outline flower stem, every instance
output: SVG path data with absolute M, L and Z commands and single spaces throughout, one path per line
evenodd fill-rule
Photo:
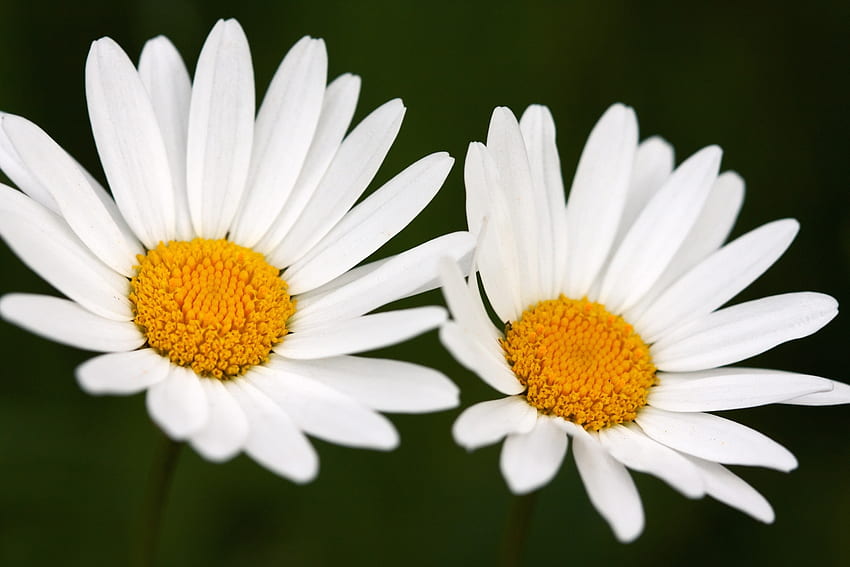
M 514 496 L 506 523 L 501 552 L 500 563 L 501 567 L 516 567 L 522 564 L 523 553 L 530 529 L 531 519 L 534 507 L 536 492 Z
M 167 501 L 169 490 L 180 452 L 183 444 L 172 440 L 159 430 L 158 440 L 148 477 L 145 501 L 140 519 L 138 547 L 134 554 L 133 563 L 141 567 L 150 567 L 154 564 L 161 523 Z

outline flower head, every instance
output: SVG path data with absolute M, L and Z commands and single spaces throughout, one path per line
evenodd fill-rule
M 468 233 L 449 234 L 393 257 L 354 268 L 408 224 L 436 194 L 454 161 L 445 153 L 432 154 L 411 165 L 358 204 L 399 131 L 405 108 L 398 99 L 382 105 L 347 134 L 359 93 L 360 78 L 346 73 L 326 86 L 327 59 L 324 41 L 305 37 L 283 59 L 255 117 L 253 75 L 248 43 L 237 21 L 218 21 L 204 44 L 192 81 L 175 47 L 162 36 L 146 43 L 137 68 L 109 37 L 93 42 L 86 66 L 86 91 L 92 129 L 111 195 L 36 125 L 15 115 L 0 115 L 0 166 L 23 192 L 0 186 L 0 234 L 26 264 L 70 299 L 13 293 L 0 299 L 2 317 L 47 338 L 103 354 L 80 365 L 76 375 L 88 393 L 128 394 L 146 390 L 149 415 L 171 438 L 188 440 L 205 458 L 224 461 L 242 450 L 278 474 L 303 483 L 316 476 L 319 460 L 304 433 L 349 446 L 391 450 L 399 442 L 394 428 L 378 411 L 428 412 L 456 405 L 456 387 L 438 372 L 406 362 L 349 356 L 405 340 L 437 326 L 446 318 L 442 308 L 424 307 L 369 314 L 385 304 L 437 286 L 437 259 L 447 254 L 459 259 L 473 247 Z
M 674 170 L 671 146 L 655 137 L 638 144 L 637 121 L 632 109 L 616 104 L 602 116 L 586 142 L 566 204 L 552 117 L 545 107 L 529 106 L 519 123 L 507 108 L 494 110 L 486 144 L 471 143 L 465 165 L 468 225 L 479 241 L 474 269 L 467 282 L 452 261 L 442 264 L 443 289 L 454 319 L 441 327 L 441 339 L 458 360 L 506 397 L 470 406 L 458 418 L 452 431 L 459 445 L 472 449 L 504 440 L 500 464 L 508 486 L 515 493 L 529 492 L 549 483 L 560 467 L 571 439 L 577 468 L 591 501 L 622 542 L 636 538 L 643 529 L 643 507 L 627 468 L 655 475 L 691 499 L 709 495 L 764 522 L 773 521 L 773 510 L 761 495 L 722 465 L 754 465 L 789 471 L 797 466 L 792 453 L 757 431 L 708 412 L 776 403 L 818 405 L 850 402 L 849 385 L 818 377 L 771 370 L 727 367 L 787 341 L 813 334 L 837 314 L 836 300 L 819 293 L 790 293 L 722 307 L 781 257 L 799 228 L 791 218 L 770 223 L 725 244 L 743 197 L 743 180 L 733 172 L 718 175 L 721 153 L 714 145 L 699 151 Z M 490 306 L 504 327 L 492 324 L 480 295 L 477 271 Z

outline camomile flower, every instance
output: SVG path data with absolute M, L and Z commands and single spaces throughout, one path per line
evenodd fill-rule
M 360 78 L 346 73 L 326 85 L 327 57 L 323 40 L 304 37 L 284 57 L 256 115 L 252 64 L 246 37 L 237 21 L 218 21 L 203 46 L 192 81 L 174 45 L 161 36 L 145 44 L 137 69 L 113 39 L 94 41 L 86 65 L 86 93 L 93 134 L 112 196 L 35 124 L 7 113 L 0 118 L 0 166 L 21 191 L 0 186 L 0 234 L 21 260 L 68 298 L 9 293 L 0 302 L 3 318 L 54 341 L 101 353 L 76 369 L 80 386 L 92 394 L 129 394 L 144 391 L 150 416 L 173 440 L 187 440 L 202 456 L 217 462 L 243 452 L 269 469 L 296 482 L 307 482 L 317 475 L 318 458 L 305 433 L 341 445 L 388 450 L 399 444 L 396 429 L 379 411 L 420 413 L 455 407 L 457 389 L 443 374 L 411 363 L 350 355 L 400 342 L 438 326 L 446 317 L 443 308 L 425 307 L 370 313 L 386 304 L 437 286 L 438 258 L 448 254 L 460 260 L 474 244 L 467 232 L 446 235 L 390 258 L 355 267 L 408 224 L 436 194 L 454 162 L 446 153 L 435 153 L 416 162 L 355 205 L 369 185 L 399 131 L 405 108 L 395 99 L 373 111 L 347 134 L 359 93 Z
M 614 104 L 595 126 L 582 153 L 566 205 L 552 118 L 545 106 L 530 106 L 519 122 L 506 107 L 494 110 L 486 144 L 471 143 L 465 162 L 468 225 L 479 240 L 473 272 L 465 283 L 458 267 L 448 260 L 441 265 L 443 290 L 453 318 L 441 327 L 441 340 L 460 362 L 505 396 L 468 407 L 452 427 L 456 442 L 470 450 L 502 441 L 500 469 L 512 493 L 528 493 L 550 482 L 562 464 L 571 438 L 576 467 L 593 504 L 622 542 L 635 539 L 644 527 L 642 504 L 627 468 L 655 475 L 691 499 L 709 495 L 766 523 L 775 518 L 768 501 L 723 465 L 751 465 L 789 471 L 798 465 L 791 452 L 757 431 L 709 412 L 778 403 L 820 405 L 850 402 L 850 386 L 823 378 L 780 371 L 725 366 L 748 358 L 784 342 L 814 333 L 837 314 L 836 300 L 818 293 L 790 293 L 722 307 L 782 256 L 798 230 L 797 221 L 786 219 L 766 224 L 724 245 L 743 198 L 743 180 L 733 172 L 717 175 L 722 151 L 714 145 L 699 151 L 673 170 L 673 150 L 655 137 L 638 144 L 637 118 L 630 108 Z M 477 271 L 490 307 L 504 327 L 493 325 L 480 295 Z

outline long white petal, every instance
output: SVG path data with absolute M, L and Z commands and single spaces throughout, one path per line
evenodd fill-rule
M 435 328 L 446 319 L 446 313 L 441 307 L 429 306 L 378 313 L 350 319 L 337 321 L 321 326 L 313 326 L 304 330 L 294 327 L 281 344 L 274 348 L 275 352 L 288 358 L 301 359 L 312 359 L 356 353 L 380 348 L 401 342 Z
M 132 322 L 114 320 L 102 317 L 91 312 L 72 301 L 51 296 L 23 294 L 9 294 L 0 298 L 0 314 L 3 318 L 45 338 L 81 349 L 99 352 L 119 352 L 130 351 L 140 347 L 145 343 L 146 339 Z
M 394 99 L 381 106 L 364 119 L 344 140 L 311 198 L 292 227 L 275 250 L 268 254 L 268 259 L 273 265 L 284 267 L 291 265 L 310 250 L 339 221 L 366 189 L 386 156 L 400 129 L 405 107 L 399 99 Z
M 536 421 L 532 430 L 526 433 L 513 433 L 508 435 L 503 445 L 500 457 L 500 469 L 511 491 L 515 494 L 522 494 L 530 492 L 548 483 L 557 473 L 567 452 L 568 438 L 565 432 L 552 423 L 552 418 L 541 416 Z
M 467 190 L 467 211 L 470 230 L 479 241 L 476 252 L 478 259 L 478 268 L 490 303 L 499 318 L 505 321 L 516 320 L 526 306 L 522 303 L 524 295 L 522 274 L 517 241 L 524 236 L 517 232 L 509 209 L 509 205 L 497 165 L 487 148 L 479 143 L 471 143 L 467 152 L 464 173 Z M 483 215 L 478 219 L 469 215 Z
M 527 151 L 531 175 L 536 189 L 544 198 L 538 202 L 538 214 L 548 216 L 548 227 L 541 225 L 541 243 L 549 249 L 539 254 L 539 265 L 541 281 L 541 295 L 547 297 L 556 297 L 560 290 L 566 269 L 566 217 L 564 188 L 556 142 L 556 132 L 553 118 L 548 108 L 540 105 L 530 105 L 521 117 L 520 126 Z
M 34 174 L 23 162 L 2 127 L 0 127 L 0 168 L 13 183 L 17 187 L 31 198 L 52 212 L 59 214 L 59 208 L 50 193 L 40 182 Z M 0 112 L 0 122 L 2 122 L 8 114 Z
M 201 379 L 200 383 L 206 397 L 209 410 L 209 417 L 205 426 L 190 436 L 190 444 L 206 459 L 216 462 L 226 461 L 234 456 L 245 446 L 249 433 L 249 423 L 244 411 L 231 392 L 232 388 L 226 387 L 224 383 L 216 379 Z
M 240 204 L 245 188 L 251 153 L 254 124 L 254 85 L 252 65 L 247 39 L 238 22 L 232 20 L 218 21 L 209 35 L 200 53 L 195 73 L 189 114 L 187 148 L 187 195 L 192 222 L 197 235 L 206 238 L 221 238 L 226 234 Z
M 390 421 L 378 413 L 348 396 L 324 384 L 293 372 L 281 365 L 274 368 L 257 367 L 246 379 L 281 407 L 300 429 L 311 435 L 332 443 L 351 447 L 390 450 L 398 447 L 399 439 L 397 431 Z
M 9 140 L 15 147 L 22 162 L 51 194 L 62 216 L 80 240 L 102 261 L 117 272 L 129 277 L 134 274 L 137 254 L 143 253 L 143 249 L 135 239 L 128 239 L 93 190 L 74 160 L 67 154 L 44 132 L 34 124 L 20 117 L 7 115 L 2 118 L 2 126 Z
M 674 151 L 671 145 L 659 137 L 651 137 L 640 143 L 636 151 L 626 201 L 620 226 L 620 230 L 616 242 L 620 243 L 637 218 L 652 198 L 663 186 L 673 171 L 674 161 Z
M 660 370 L 670 372 L 681 372 L 708 369 L 740 361 L 765 351 L 787 341 L 807 336 L 815 332 L 837 315 L 837 302 L 831 297 L 823 294 L 808 292 L 801 292 L 773 296 L 736 305 L 715 312 L 682 327 L 661 339 L 651 347 L 653 361 Z
M 753 282 L 781 256 L 791 243 L 800 226 L 795 220 L 786 219 L 767 224 L 742 236 L 711 255 L 679 279 L 648 307 L 645 313 L 633 323 L 647 343 L 655 342 L 669 329 L 710 313 L 724 304 Z
M 496 346 L 491 348 L 465 333 L 459 325 L 453 322 L 447 322 L 440 327 L 440 337 L 441 341 L 448 351 L 464 366 L 475 373 L 485 382 L 495 389 L 506 395 L 513 395 L 521 393 L 525 390 L 525 386 L 519 381 L 508 365 L 503 355 L 498 352 L 498 343 L 494 341 Z
M 701 372 L 693 372 L 681 374 L 659 374 L 660 383 L 649 390 L 648 405 L 668 411 L 687 412 L 720 411 L 759 406 L 783 401 L 818 392 L 828 392 L 832 390 L 831 381 L 816 376 L 758 369 L 732 368 L 723 368 Z
M 846 404 L 850 403 L 850 384 L 838 381 L 828 380 L 832 386 L 832 390 L 809 394 L 781 401 L 781 403 L 793 405 L 816 406 Z
M 730 420 L 706 413 L 681 413 L 669 412 L 648 406 L 641 409 L 635 421 L 647 435 L 664 445 L 691 455 L 719 463 L 761 466 L 787 472 L 797 467 L 797 460 L 788 450 L 759 432 Z
M 632 479 L 625 467 L 614 459 L 599 443 L 598 438 L 577 427 L 573 435 L 573 453 L 578 471 L 592 503 L 601 516 L 608 522 L 618 540 L 625 543 L 632 541 L 640 535 L 644 526 L 644 515 L 640 497 Z
M 636 427 L 618 425 L 603 429 L 598 432 L 599 441 L 614 458 L 631 469 L 651 474 L 663 480 L 688 498 L 701 498 L 706 492 L 700 473 L 688 459 L 680 453 L 657 442 L 648 437 Z
M 732 228 L 743 201 L 744 191 L 744 182 L 735 172 L 724 172 L 716 180 L 708 196 L 698 219 L 661 276 L 657 280 L 650 291 L 634 306 L 624 313 L 625 318 L 630 321 L 638 320 L 647 307 L 665 290 L 681 276 L 719 248 L 727 238 Z
M 175 236 L 182 240 L 190 240 L 194 236 L 189 212 L 186 188 L 186 149 L 189 111 L 191 96 L 191 81 L 186 67 L 179 53 L 173 44 L 165 36 L 159 36 L 146 42 L 141 53 L 138 67 L 140 76 L 150 98 L 167 153 L 172 178 L 173 196 L 175 211 Z
M 592 131 L 581 155 L 567 203 L 567 264 L 564 292 L 569 297 L 582 297 L 586 295 L 608 256 L 610 248 L 617 234 L 624 206 L 638 138 L 636 117 L 633 110 L 620 104 L 615 104 L 606 111 Z
M 207 378 L 201 378 L 190 369 L 179 366 L 171 365 L 167 377 L 153 385 L 147 391 L 146 402 L 151 418 L 171 438 L 177 440 L 185 440 L 202 429 L 206 424 L 209 417 L 208 400 L 199 382 Z
M 327 54 L 323 40 L 305 37 L 295 44 L 283 59 L 271 82 L 257 115 L 248 184 L 250 190 L 246 193 L 229 237 L 245 246 L 254 246 L 267 231 L 284 206 L 296 182 L 313 139 L 319 119 L 327 75 Z
M 532 406 L 521 396 L 510 396 L 508 397 L 478 403 L 469 407 L 462 412 L 454 423 L 452 430 L 453 437 L 457 443 L 469 451 L 498 442 L 509 435 L 530 433 L 537 421 L 537 410 Z
M 151 101 L 135 67 L 127 56 L 111 38 L 102 38 L 92 44 L 86 64 L 86 94 L 92 130 L 104 170 L 117 204 L 130 227 L 148 249 L 154 248 L 158 242 L 172 239 L 175 235 L 175 207 L 171 173 L 165 146 Z
M 283 277 L 289 284 L 290 293 L 295 294 L 318 287 L 343 273 L 360 262 L 379 248 L 411 222 L 434 197 L 451 169 L 454 160 L 447 153 L 436 153 L 422 159 L 407 168 L 347 213 L 334 228 L 303 257 L 284 271 Z
M 254 249 L 264 254 L 268 254 L 276 248 L 300 216 L 316 189 L 338 149 L 353 116 L 360 88 L 360 77 L 345 73 L 333 81 L 327 88 L 324 93 L 322 110 L 311 145 L 298 178 L 279 215 L 262 239 L 257 243 Z
M 720 464 L 693 457 L 687 457 L 700 471 L 706 486 L 706 492 L 715 499 L 741 511 L 762 522 L 769 524 L 774 521 L 775 515 L 768 501 L 759 493 L 747 483 Z
M 439 237 L 397 255 L 353 269 L 314 291 L 297 295 L 298 309 L 290 321 L 292 325 L 307 327 L 329 323 L 336 320 L 360 316 L 391 302 L 432 289 L 438 286 L 437 265 L 442 257 L 460 262 L 469 257 L 475 242 L 467 232 L 456 232 Z
M 487 140 L 487 149 L 499 168 L 501 185 L 516 234 L 523 236 L 516 241 L 521 271 L 523 275 L 521 305 L 528 305 L 539 301 L 544 292 L 541 286 L 540 255 L 549 256 L 546 252 L 551 238 L 551 216 L 546 193 L 533 182 L 526 146 L 517 119 L 507 107 L 497 107 L 492 113 Z M 547 280 L 552 280 L 547 270 Z
M 717 175 L 722 152 L 717 146 L 709 146 L 693 155 L 675 170 L 661 189 L 656 193 L 637 218 L 614 255 L 602 281 L 599 299 L 610 310 L 621 312 L 635 304 L 648 291 L 661 275 L 695 223 Z
M 128 296 L 130 290 L 129 281 L 103 264 L 85 247 L 62 219 L 16 190 L 0 185 L 0 234 L 14 252 L 35 272 L 63 294 L 97 315 L 118 321 L 129 321 L 134 319 Z
M 460 269 L 456 263 L 445 258 L 440 267 L 440 275 L 444 297 L 454 320 L 462 329 L 464 333 L 483 342 L 491 343 L 495 346 L 499 338 L 504 337 L 490 320 L 485 308 L 474 294 L 477 289 L 477 279 L 474 274 L 471 275 L 469 285 L 464 280 Z
M 311 360 L 285 359 L 277 355 L 271 355 L 269 367 L 283 370 L 318 381 L 351 397 L 367 407 L 384 412 L 407 413 L 419 413 L 436 411 L 457 407 L 459 394 L 457 386 L 443 374 L 431 368 L 403 361 L 351 356 L 343 356 Z
M 315 450 L 301 431 L 278 405 L 245 380 L 235 380 L 228 383 L 228 390 L 236 398 L 249 421 L 250 430 L 244 449 L 246 453 L 259 463 L 275 473 L 301 484 L 308 482 L 314 479 L 318 472 L 318 457 Z
M 110 353 L 91 358 L 76 368 L 76 376 L 79 384 L 87 393 L 95 395 L 104 394 L 125 395 L 140 392 L 163 380 L 168 376 L 170 369 L 170 363 L 168 359 L 160 355 L 151 349 L 143 349 L 126 352 Z

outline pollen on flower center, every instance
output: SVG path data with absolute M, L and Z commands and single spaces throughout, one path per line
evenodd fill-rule
M 637 410 L 645 405 L 649 389 L 657 380 L 648 347 L 630 325 L 620 317 L 609 313 L 600 303 L 569 299 L 563 296 L 557 299 L 540 302 L 523 312 L 519 321 L 507 325 L 505 339 L 501 340 L 507 361 L 520 381 L 527 387 L 526 396 L 529 404 L 546 414 L 556 415 L 593 431 L 635 419 Z
M 171 241 L 137 257 L 139 262 L 137 274 L 132 278 L 130 299 L 134 307 L 136 324 L 141 328 L 151 347 L 175 364 L 191 368 L 199 375 L 226 380 L 242 374 L 251 367 L 266 361 L 273 346 L 282 341 L 287 332 L 286 323 L 295 310 L 294 300 L 289 297 L 287 283 L 279 277 L 279 270 L 266 262 L 262 254 L 225 240 L 210 240 L 198 238 L 191 241 Z

